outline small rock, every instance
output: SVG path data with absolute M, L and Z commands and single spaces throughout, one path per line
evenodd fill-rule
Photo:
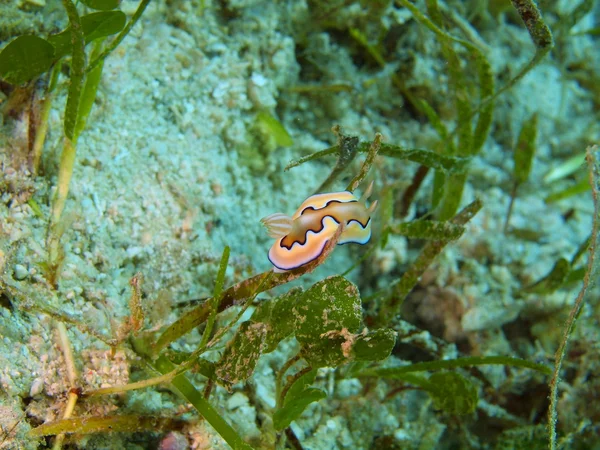
M 43 378 L 36 378 L 33 382 L 30 389 L 30 397 L 34 397 L 42 393 L 44 387 L 44 383 L 42 379 Z
M 26 267 L 20 264 L 16 264 L 14 267 L 14 275 L 15 279 L 20 280 L 21 280 L 25 279 L 28 275 L 28 271 Z
M 240 407 L 248 404 L 248 398 L 243 394 L 239 392 L 236 392 L 229 398 L 227 402 L 227 406 L 228 410 L 233 410 Z
M 187 440 L 185 436 L 180 433 L 176 432 L 170 432 L 164 437 L 160 443 L 159 450 L 187 450 L 190 448 Z

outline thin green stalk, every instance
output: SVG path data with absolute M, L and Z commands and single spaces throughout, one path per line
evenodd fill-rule
M 600 163 L 598 159 L 598 145 L 587 148 L 586 157 L 589 170 L 589 182 L 591 186 L 594 205 L 594 214 L 592 226 L 592 232 L 589 245 L 589 253 L 586 271 L 583 280 L 583 284 L 565 325 L 563 337 L 555 356 L 555 363 L 553 375 L 550 384 L 550 405 L 548 411 L 548 427 L 549 449 L 553 450 L 557 449 L 556 433 L 558 390 L 560 379 L 560 374 L 569 339 L 584 302 L 588 289 L 596 282 L 598 277 L 599 265 L 597 261 L 600 257 L 600 248 L 598 244 L 600 236 Z
M 248 297 L 240 310 L 235 317 L 227 326 L 220 328 L 213 338 L 206 344 L 206 349 L 213 347 L 241 318 L 247 310 L 253 303 L 259 293 L 263 291 L 263 287 L 268 284 L 269 281 L 273 276 L 275 272 L 269 271 L 263 275 L 261 282 L 256 289 L 252 296 Z M 197 353 L 197 357 L 206 350 L 201 347 L 192 354 L 192 360 Z
M 275 287 L 289 282 L 303 275 L 311 272 L 324 262 L 335 247 L 344 226 L 339 226 L 335 234 L 327 244 L 319 257 L 310 263 L 299 268 L 282 273 L 274 273 L 270 270 L 250 278 L 230 287 L 223 292 L 222 299 L 217 310 L 221 312 L 251 296 L 271 289 Z M 157 354 L 172 342 L 186 334 L 194 328 L 207 320 L 211 310 L 210 299 L 179 319 L 168 327 L 159 337 L 153 345 L 154 354 Z M 265 277 L 269 272 L 273 274 L 265 281 Z
M 346 189 L 351 192 L 354 192 L 367 175 L 381 147 L 381 143 L 382 137 L 381 133 L 376 133 L 375 137 L 369 148 L 369 151 L 365 160 L 359 172 L 352 180 L 349 184 Z
M 538 64 L 554 47 L 554 39 L 551 31 L 545 23 L 537 6 L 534 0 L 511 0 L 512 4 L 517 11 L 524 23 L 536 48 L 536 51 L 532 59 L 519 70 L 516 75 L 503 86 L 494 93 L 483 100 L 473 114 L 475 114 L 506 91 L 510 89 Z
M 53 91 L 56 85 L 60 71 L 60 65 L 55 63 L 50 75 L 50 79 L 46 93 L 42 103 L 40 114 L 40 124 L 37 130 L 33 146 L 33 160 L 32 167 L 34 175 L 38 174 L 41 161 L 41 157 L 46 136 L 47 135 L 49 114 L 51 109 L 53 95 Z
M 535 155 L 538 117 L 536 112 L 530 118 L 524 121 L 521 128 L 513 154 L 514 165 L 513 176 L 514 182 L 508 209 L 505 220 L 504 229 L 504 234 L 508 230 L 514 203 L 516 197 L 520 186 L 528 181 Z
M 124 385 L 119 385 L 101 388 L 84 392 L 84 397 L 91 397 L 121 393 L 134 390 L 137 390 L 165 383 L 170 383 L 176 375 L 186 372 L 181 370 L 183 366 L 178 366 L 173 370 L 162 375 Z M 191 364 L 185 367 L 186 370 L 190 368 Z
M 234 450 L 252 450 L 251 446 L 244 442 L 242 438 L 204 397 L 202 393 L 197 390 L 183 373 L 174 378 L 171 383 L 173 389 L 187 401 L 193 405 L 201 415 Z M 148 363 L 157 371 L 164 374 L 171 372 L 177 367 L 172 363 L 162 354 L 154 362 Z
M 52 210 L 52 224 L 57 224 L 64 209 L 69 190 L 69 187 L 72 176 L 76 155 L 76 148 L 78 138 L 85 126 L 95 100 L 98 86 L 100 82 L 103 65 L 99 64 L 94 70 L 90 71 L 86 78 L 82 89 L 80 88 L 73 94 L 70 89 L 65 116 L 65 134 L 64 145 L 59 168 L 58 184 L 57 193 Z M 103 40 L 98 40 L 95 44 L 92 54 L 99 52 Z M 72 66 L 75 66 L 75 45 L 73 45 L 73 61 Z M 77 69 L 81 71 L 81 81 L 83 81 L 83 65 Z M 71 85 L 75 82 L 72 74 L 71 79 Z M 77 107 L 73 106 L 77 101 Z
M 291 162 L 282 170 L 286 171 L 312 160 L 321 158 L 322 157 L 334 154 L 338 152 L 338 145 L 319 151 L 303 157 L 297 160 Z
M 144 322 L 145 316 L 142 304 L 142 297 L 141 286 L 143 278 L 142 274 L 138 272 L 130 279 L 131 295 L 129 305 L 129 307 L 131 314 L 128 320 L 126 327 L 130 332 L 136 333 L 142 329 Z
M 210 339 L 218 311 L 218 305 L 219 305 L 224 284 L 226 270 L 230 254 L 230 249 L 228 245 L 224 249 L 220 263 L 219 270 L 216 281 L 213 296 L 213 298 L 208 300 L 208 301 L 212 302 L 211 311 L 202 338 L 199 348 L 204 348 Z
M 89 417 L 80 417 L 60 420 L 53 422 L 43 424 L 33 429 L 29 432 L 29 436 L 34 437 L 50 436 L 62 433 L 73 434 L 71 433 L 84 434 L 118 432 L 138 432 L 146 430 L 151 431 L 166 431 L 181 430 L 187 423 L 181 420 L 168 418 L 135 416 L 136 415 L 125 415 L 121 416 Z
M 390 317 L 395 317 L 398 313 L 404 300 L 417 283 L 424 272 L 452 239 L 450 238 L 458 239 L 462 233 L 458 233 L 443 239 L 428 241 L 424 246 L 414 262 L 401 278 L 391 285 L 388 289 L 390 292 L 385 298 L 379 311 L 379 323 L 388 323 Z M 475 200 L 456 215 L 450 222 L 454 225 L 462 226 L 469 222 L 474 215 L 481 209 L 482 205 L 481 201 Z
M 63 419 L 70 419 L 73 412 L 79 396 L 79 390 L 76 388 L 78 375 L 74 362 L 73 352 L 70 340 L 69 340 L 66 327 L 63 322 L 57 322 L 56 326 L 59 335 L 59 339 L 65 361 L 69 383 L 71 388 L 68 394 L 68 401 L 63 415 Z M 53 450 L 61 450 L 65 436 L 64 432 L 56 436 L 53 446 Z
M 77 121 L 80 97 L 85 75 L 85 39 L 81 24 L 80 17 L 75 6 L 71 0 L 62 0 L 63 5 L 67 13 L 71 27 L 71 37 L 72 49 L 70 79 L 70 84 L 65 112 L 64 127 L 65 135 L 70 140 L 77 141 L 74 132 Z
M 350 164 L 354 159 L 357 153 L 359 141 L 357 136 L 347 136 L 343 134 L 340 125 L 335 125 L 332 130 L 336 134 L 338 139 L 337 143 L 338 155 L 338 159 L 330 174 L 324 182 L 317 188 L 316 193 L 320 193 L 326 191 L 329 186 L 333 183 L 340 173 L 342 173 Z
M 452 43 L 457 43 L 467 50 L 475 62 L 479 84 L 479 91 L 480 101 L 489 98 L 494 92 L 494 80 L 490 65 L 480 48 L 466 40 L 455 37 L 440 28 L 440 24 L 433 21 L 407 0 L 397 0 L 400 4 L 410 10 L 414 18 L 420 23 L 434 33 L 446 50 L 445 54 L 449 65 L 451 78 L 455 84 L 454 88 L 459 91 L 455 99 L 459 115 L 458 124 L 452 135 L 459 134 L 459 145 L 455 148 L 461 156 L 470 156 L 478 153 L 483 145 L 488 134 L 492 121 L 493 105 L 488 102 L 484 107 L 480 106 L 473 111 L 463 98 L 467 93 L 461 92 L 464 82 L 464 77 L 458 61 L 458 56 L 451 46 Z M 436 17 L 438 22 L 441 22 L 441 14 L 437 5 L 437 1 L 431 0 L 427 2 L 429 11 Z M 479 117 L 473 133 L 471 129 L 471 118 L 479 112 Z
M 206 330 L 201 343 L 195 351 L 189 355 L 187 359 L 171 371 L 160 376 L 124 385 L 96 389 L 85 393 L 86 396 L 96 396 L 117 393 L 144 388 L 164 383 L 170 382 L 176 377 L 184 373 L 196 365 L 200 356 L 206 351 L 214 346 L 239 320 L 255 299 L 264 283 L 272 276 L 273 272 L 268 272 L 264 274 L 263 283 L 259 285 L 253 296 L 249 297 L 235 318 L 226 326 L 221 328 L 210 341 L 205 342 L 204 336 L 210 336 L 210 329 L 208 334 Z M 144 352 L 139 345 L 144 343 L 137 341 L 133 341 L 135 350 L 139 354 L 143 356 Z M 211 316 L 217 312 L 216 307 L 211 310 Z M 226 258 L 221 260 L 225 262 L 224 266 L 226 269 Z
M 280 408 L 283 403 L 283 398 L 281 394 L 283 382 L 283 378 L 289 369 L 297 362 L 301 360 L 301 355 L 297 354 L 287 360 L 279 371 L 276 378 L 276 397 L 277 407 Z
M 474 61 L 478 76 L 479 94 L 480 102 L 494 93 L 494 79 L 490 65 L 483 53 L 477 46 L 468 41 L 452 36 L 443 29 L 442 15 L 438 7 L 437 0 L 430 0 L 426 2 L 430 18 L 421 12 L 417 7 L 407 0 L 397 0 L 400 4 L 410 10 L 416 20 L 435 34 L 442 47 L 442 52 L 448 64 L 450 90 L 454 93 L 454 101 L 457 113 L 457 125 L 450 139 L 445 139 L 446 145 L 446 155 L 456 150 L 457 156 L 467 157 L 477 154 L 483 146 L 488 135 L 492 121 L 494 105 L 490 102 L 478 110 L 479 115 L 474 131 L 472 127 L 471 120 L 474 115 L 468 93 L 465 87 L 465 78 L 458 54 L 454 49 L 453 44 L 457 43 L 466 49 Z M 434 207 L 438 206 L 437 215 L 440 220 L 449 220 L 456 212 L 460 204 L 467 177 L 465 173 L 459 173 L 446 177 L 438 173 L 434 185 Z M 435 120 L 433 124 L 442 136 L 448 133 L 437 124 Z M 452 138 L 458 133 L 458 144 L 454 145 Z M 427 115 L 432 116 L 431 112 Z
M 87 71 L 89 72 L 95 69 L 99 64 L 103 62 L 106 58 L 122 41 L 141 17 L 146 8 L 150 2 L 150 0 L 142 0 L 139 5 L 137 9 L 130 20 L 119 34 L 113 40 L 108 47 L 89 64 Z
M 79 396 L 76 389 L 71 389 L 68 394 L 67 399 L 67 404 L 63 416 L 63 420 L 70 420 Z M 62 432 L 56 436 L 53 445 L 52 450 L 61 450 L 65 437 L 65 432 Z
M 308 366 L 303 368 L 299 371 L 290 377 L 285 385 L 281 390 L 280 397 L 278 400 L 278 406 L 283 405 L 288 392 L 295 382 L 308 373 L 313 370 L 311 366 Z
M 81 94 L 77 120 L 74 132 L 74 140 L 76 141 L 85 127 L 90 113 L 94 104 L 97 94 L 98 87 L 101 80 L 103 65 L 103 60 L 96 66 L 87 72 L 84 86 Z M 93 57 L 101 51 L 104 39 L 98 39 L 94 42 L 91 57 Z
M 467 168 L 470 158 L 447 156 L 440 154 L 430 150 L 409 148 L 382 142 L 378 154 L 404 160 L 408 160 L 437 170 L 443 173 L 455 173 L 463 171 Z M 339 153 L 339 146 L 337 145 L 321 151 L 320 151 L 290 163 L 284 170 L 288 170 L 315 159 L 334 154 Z M 369 142 L 361 142 L 357 147 L 358 152 L 369 152 L 371 145 Z
M 59 221 L 65 206 L 75 161 L 76 153 L 76 143 L 66 136 L 63 138 L 63 149 L 61 155 L 59 166 L 58 181 L 57 192 L 52 206 L 51 223 L 51 229 L 55 228 Z M 51 233 L 53 237 L 56 233 Z
M 64 117 L 64 131 L 65 135 L 59 169 L 57 193 L 52 206 L 51 223 L 51 230 L 57 225 L 64 209 L 74 166 L 77 138 L 75 131 L 78 119 L 78 113 L 85 72 L 85 40 L 80 18 L 76 8 L 71 0 L 62 0 L 68 15 L 71 28 L 72 53 L 71 60 L 70 83 Z M 57 246 L 55 234 L 51 231 L 49 247 Z

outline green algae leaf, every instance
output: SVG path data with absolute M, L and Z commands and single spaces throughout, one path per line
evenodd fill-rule
M 218 363 L 217 362 L 215 373 L 217 377 L 228 385 L 232 385 L 245 380 L 251 376 L 262 350 L 267 332 L 267 326 L 262 323 L 243 322 L 240 326 L 234 337 L 230 342 Z
M 456 112 L 458 125 L 456 129 L 458 136 L 458 146 L 447 146 L 446 153 L 450 153 L 451 149 L 458 150 L 459 153 L 468 154 L 472 144 L 472 132 L 470 120 L 472 109 L 470 102 L 470 95 L 458 52 L 454 48 L 453 43 L 458 42 L 469 50 L 470 43 L 453 37 L 444 31 L 443 17 L 437 3 L 437 0 L 429 0 L 426 4 L 427 10 L 429 17 L 421 13 L 413 6 L 414 10 L 411 9 L 412 15 L 421 25 L 426 27 L 433 31 L 441 46 L 441 52 L 446 60 L 446 64 L 448 72 L 448 92 L 454 103 Z
M 260 273 L 231 286 L 223 292 L 219 307 L 219 313 L 249 298 L 254 299 L 258 293 L 264 292 L 289 282 L 313 271 L 325 261 L 334 249 L 343 228 L 339 227 L 335 234 L 325 246 L 320 256 L 313 261 L 297 269 L 281 273 L 274 273 L 272 269 Z M 204 302 L 175 321 L 160 335 L 152 345 L 153 353 L 157 354 L 172 342 L 189 332 L 195 327 L 205 322 L 210 312 L 210 303 Z
M 355 332 L 360 328 L 362 317 L 362 307 L 359 292 L 356 286 L 341 276 L 334 276 L 321 281 L 315 284 L 302 295 L 293 309 L 296 338 L 302 346 L 301 354 L 312 367 L 334 367 L 342 363 L 351 357 L 351 349 Z
M 294 330 L 293 321 L 291 311 L 292 307 L 301 291 L 299 288 L 298 291 L 289 292 L 284 295 L 274 304 L 271 315 L 271 319 L 269 323 L 270 329 L 265 341 L 266 347 L 264 351 L 268 353 L 274 350 L 281 341 L 293 334 Z
M 462 415 L 471 413 L 475 410 L 478 400 L 478 394 L 476 388 L 470 380 L 455 372 L 438 372 L 433 374 L 428 378 L 410 373 L 400 374 L 396 374 L 395 378 L 419 387 L 428 393 L 431 397 L 434 403 L 435 408 L 446 412 L 450 414 Z
M 421 220 L 407 222 L 389 226 L 391 233 L 401 235 L 410 238 L 433 240 L 438 240 L 453 241 L 459 239 L 465 231 L 465 227 L 448 222 Z
M 470 154 L 474 155 L 479 153 L 486 141 L 490 131 L 493 118 L 493 113 L 495 107 L 493 101 L 483 102 L 493 96 L 495 87 L 494 76 L 490 63 L 482 52 L 474 47 L 471 50 L 471 54 L 476 63 L 480 88 L 479 95 L 483 105 L 479 110 L 479 116 L 473 134 L 473 139 Z
M 574 8 L 567 14 L 565 14 L 557 24 L 557 35 L 561 35 L 561 37 L 568 32 L 577 24 L 588 14 L 593 10 L 596 4 L 596 0 L 582 0 L 579 5 Z
M 311 403 L 318 401 L 327 397 L 327 394 L 322 390 L 315 388 L 308 388 L 301 391 L 298 396 L 286 402 L 286 404 L 280 409 L 276 411 L 273 417 L 273 423 L 276 430 L 280 431 L 288 427 L 291 423 L 293 421 L 297 419 Z
M 394 205 L 396 200 L 394 194 L 394 190 L 392 185 L 387 185 L 379 192 L 379 200 L 378 213 L 381 223 L 386 224 L 390 224 L 394 216 Z M 380 241 L 379 245 L 381 249 L 385 248 L 389 238 L 390 230 L 390 226 L 384 226 L 380 233 Z
M 429 103 L 425 99 L 420 99 L 419 102 L 422 110 L 427 117 L 430 123 L 436 131 L 442 142 L 446 145 L 449 154 L 456 154 L 456 149 L 453 141 L 448 130 L 437 113 Z
M 378 361 L 386 359 L 391 353 L 395 345 L 397 333 L 391 329 L 378 329 L 363 335 L 361 334 L 357 335 L 352 346 L 352 352 L 355 360 L 362 361 Z
M 435 407 L 451 414 L 463 415 L 472 413 L 476 408 L 478 400 L 478 396 L 477 389 L 470 380 L 455 372 L 439 372 L 431 375 L 428 381 L 431 386 L 427 389 L 432 397 Z
M 587 29 L 579 32 L 573 33 L 570 35 L 573 36 L 586 35 L 595 36 L 599 36 L 600 34 L 600 27 L 595 27 L 593 28 Z
M 187 378 L 183 373 L 174 378 L 171 382 L 172 389 L 184 398 L 195 407 L 200 414 L 234 450 L 251 450 L 254 448 L 246 443 L 241 437 L 218 412 L 204 397 Z M 155 361 L 146 360 L 147 363 L 157 371 L 163 374 L 169 373 L 177 367 L 163 355 L 160 355 Z
M 195 358 L 195 363 L 194 370 L 209 379 L 215 380 L 215 363 L 202 358 L 197 358 L 190 352 L 183 352 L 169 349 L 162 354 L 171 362 L 178 365 L 189 363 L 191 358 Z
M 409 9 L 416 20 L 435 34 L 442 46 L 442 51 L 447 60 L 451 87 L 454 92 L 454 100 L 456 105 L 458 126 L 453 133 L 457 133 L 459 138 L 458 147 L 454 147 L 462 156 L 475 155 L 480 151 L 487 138 L 491 126 L 494 108 L 492 98 L 494 91 L 494 78 L 490 64 L 484 54 L 478 46 L 469 41 L 452 36 L 444 30 L 443 19 L 436 0 L 427 1 L 427 9 L 431 18 L 420 12 L 418 8 L 407 0 L 399 0 L 400 4 Z M 466 86 L 464 73 L 458 53 L 453 48 L 452 43 L 457 43 L 467 50 L 475 64 L 477 72 L 479 91 L 480 107 L 473 109 L 467 100 L 470 96 Z M 471 119 L 476 113 L 480 114 L 474 131 L 471 126 Z M 448 146 L 448 150 L 452 150 L 452 146 Z
M 256 117 L 256 122 L 260 130 L 266 135 L 274 139 L 276 145 L 280 147 L 288 147 L 293 145 L 293 140 L 283 125 L 274 117 L 270 114 L 264 111 L 260 111 Z
M 85 77 L 86 56 L 85 51 L 85 38 L 81 18 L 74 3 L 70 0 L 62 0 L 69 19 L 69 36 L 71 44 L 68 48 L 71 55 L 70 76 L 70 81 L 63 123 L 65 138 L 61 160 L 61 167 L 59 173 L 57 195 L 52 206 L 51 227 L 58 222 L 64 208 L 68 192 L 68 188 L 74 164 L 76 151 L 76 139 L 74 132 L 78 118 L 78 111 L 83 84 Z M 57 47 L 55 49 L 55 57 L 60 58 Z
M 523 292 L 527 292 L 541 294 L 547 294 L 558 290 L 564 283 L 571 270 L 571 264 L 566 258 L 560 258 L 555 264 L 551 271 L 547 275 L 530 286 L 525 288 Z
M 514 153 L 514 176 L 517 183 L 522 184 L 528 180 L 531 170 L 533 159 L 535 153 L 537 132 L 538 117 L 535 112 L 530 118 L 523 123 Z
M 368 53 L 381 67 L 385 67 L 387 63 L 385 59 L 377 48 L 370 44 L 368 40 L 366 35 L 360 30 L 356 28 L 350 28 L 349 31 L 350 36 L 354 39 L 366 49 Z
M 476 388 L 470 380 L 455 372 L 446 371 L 432 374 L 429 378 L 411 373 L 396 373 L 391 377 L 419 387 L 430 395 L 434 403 L 435 408 L 450 414 L 463 415 L 472 413 L 476 408 L 478 401 L 478 393 Z
M 315 84 L 317 83 L 299 85 L 293 86 L 287 89 L 291 92 L 304 93 L 309 94 L 323 92 L 351 92 L 355 89 L 352 85 L 341 82 L 342 83 L 324 84 Z
M 578 262 L 588 251 L 591 242 L 592 236 L 591 234 L 590 236 L 582 242 L 575 253 L 570 260 L 571 266 L 575 266 Z
M 221 258 L 213 292 L 213 297 L 209 300 L 211 310 L 209 314 L 199 347 L 197 349 L 203 349 L 207 346 L 212 335 L 219 304 L 221 302 L 223 289 L 230 253 L 230 247 L 225 245 Z M 101 61 L 98 67 L 102 67 L 105 62 Z M 91 74 L 96 71 L 97 67 L 89 73 Z
M 542 424 L 537 425 L 528 425 L 509 429 L 502 432 L 497 440 L 494 450 L 548 450 L 548 445 L 546 433 L 546 427 Z
M 437 170 L 447 173 L 459 173 L 465 171 L 470 161 L 470 157 L 447 156 L 439 154 L 430 150 L 406 148 L 401 146 L 383 143 L 379 152 L 379 154 L 400 159 L 406 159 Z M 360 152 L 368 151 L 370 144 L 366 143 L 362 143 L 359 148 Z
M 445 178 L 445 183 L 443 191 L 442 203 L 436 211 L 437 217 L 441 220 L 449 220 L 456 212 L 460 206 L 467 177 L 467 173 L 461 173 L 457 174 L 453 174 Z
M 0 77 L 9 83 L 17 85 L 27 82 L 49 70 L 53 63 L 55 51 L 53 46 L 47 41 L 37 36 L 25 35 L 18 37 L 9 43 L 0 53 Z
M 106 11 L 114 9 L 119 6 L 121 0 L 81 0 L 82 3 L 91 8 L 97 10 L 102 11 Z
M 432 188 L 431 203 L 431 207 L 434 211 L 438 207 L 441 202 L 444 195 L 444 187 L 446 183 L 446 174 L 439 170 L 435 170 Z
M 296 379 L 290 387 L 287 392 L 283 401 L 284 406 L 290 401 L 302 397 L 302 393 L 307 389 L 308 389 L 315 379 L 317 374 L 317 369 L 312 369 Z
M 126 21 L 126 17 L 124 13 L 120 11 L 109 11 L 105 12 L 99 12 L 90 14 L 82 17 L 82 28 L 84 32 L 86 43 L 88 43 L 96 39 L 109 36 L 118 33 L 124 28 Z
M 57 435 L 63 433 L 91 434 L 98 433 L 121 432 L 139 432 L 148 430 L 155 431 L 170 431 L 176 429 L 181 429 L 186 425 L 186 421 L 164 417 L 150 417 L 131 415 L 120 415 L 121 416 L 85 417 L 69 418 L 43 424 L 33 429 L 29 432 L 29 436 L 34 437 Z
M 30 207 L 35 215 L 39 218 L 41 219 L 45 219 L 46 217 L 41 208 L 35 199 L 31 198 L 27 201 L 27 203 Z
M 98 57 L 92 60 L 89 64 L 87 70 L 91 71 L 111 53 L 118 46 L 131 30 L 136 23 L 137 23 L 151 0 L 140 0 L 138 7 L 129 21 L 123 28 L 121 31 L 111 42 Z
M 471 160 L 471 157 L 446 156 L 430 150 L 422 149 L 409 148 L 397 145 L 382 143 L 380 148 L 378 154 L 399 159 L 407 160 L 418 163 L 424 166 L 438 170 L 444 173 L 455 173 L 465 171 Z M 339 154 L 340 144 L 324 150 L 319 151 L 291 162 L 283 169 L 285 171 L 310 161 L 334 154 Z M 371 149 L 372 142 L 362 142 L 357 146 L 357 151 L 363 153 L 368 153 Z M 346 162 L 345 167 L 351 162 L 351 158 L 345 157 Z M 357 143 L 350 142 L 355 147 Z M 353 159 L 354 154 L 350 153 Z
M 257 308 L 252 317 L 252 322 L 268 324 L 268 333 L 264 343 L 265 347 L 263 353 L 269 353 L 275 350 L 279 342 L 291 335 L 294 331 L 294 321 L 292 311 L 293 306 L 297 303 L 297 299 L 303 292 L 302 288 L 297 287 L 278 297 L 262 303 Z
M 537 371 L 547 375 L 551 374 L 551 369 L 545 365 L 518 358 L 503 356 L 485 356 L 479 357 L 465 357 L 453 359 L 431 361 L 411 364 L 403 366 L 386 368 L 367 369 L 361 372 L 356 376 L 374 376 L 391 379 L 404 379 L 404 375 L 408 373 L 444 369 L 452 369 L 483 365 L 500 365 L 525 368 Z
M 544 21 L 542 17 L 541 13 L 534 0 L 510 0 L 513 6 L 521 18 L 536 48 L 535 53 L 531 60 L 520 69 L 517 74 L 496 91 L 493 96 L 488 98 L 488 101 L 493 100 L 516 84 L 519 81 L 539 63 L 554 46 L 554 39 L 551 31 Z
M 543 182 L 546 184 L 549 184 L 561 179 L 565 178 L 574 173 L 578 171 L 584 167 L 586 160 L 586 152 L 581 153 L 569 158 L 550 170 L 543 178 Z
M 86 44 L 94 40 L 116 34 L 124 28 L 126 21 L 126 17 L 124 13 L 120 11 L 107 11 L 92 13 L 81 17 L 81 24 Z M 70 26 L 61 32 L 55 35 L 49 36 L 48 40 L 55 48 L 55 59 L 59 59 L 71 53 L 71 28 Z
M 102 74 L 103 64 L 100 64 L 93 70 L 89 72 L 85 80 L 81 94 L 77 117 L 77 121 L 74 131 L 75 140 L 79 136 L 86 126 L 89 115 L 90 114 L 96 98 L 98 87 L 100 83 Z M 103 39 L 95 41 L 92 55 L 99 53 L 102 46 Z
M 548 195 L 544 200 L 547 204 L 556 202 L 577 195 L 590 191 L 590 185 L 588 179 L 583 178 L 577 182 L 577 183 L 555 193 Z
M 520 239 L 531 242 L 538 242 L 543 235 L 541 231 L 536 229 L 515 227 L 511 227 L 508 232 L 510 234 Z

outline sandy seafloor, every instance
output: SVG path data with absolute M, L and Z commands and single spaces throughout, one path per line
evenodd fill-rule
M 0 222 L 0 286 L 11 286 L 0 293 L 0 449 L 46 449 L 47 442 L 26 437 L 35 425 L 62 417 L 68 385 L 53 320 L 35 309 L 39 303 L 74 316 L 103 335 L 111 336 L 128 313 L 129 278 L 141 271 L 148 329 L 168 325 L 190 307 L 186 301 L 211 296 L 219 258 L 226 244 L 232 249 L 227 285 L 270 267 L 266 254 L 271 242 L 258 219 L 277 210 L 289 214 L 327 178 L 335 160 L 324 159 L 282 172 L 288 161 L 333 145 L 332 125 L 341 124 L 346 133 L 370 141 L 378 131 L 388 143 L 432 149 L 440 142 L 432 125 L 416 117 L 393 85 L 389 74 L 410 62 L 410 67 L 401 71 L 406 86 L 427 94 L 450 126 L 453 108 L 446 100 L 447 67 L 432 33 L 415 25 L 408 11 L 389 2 L 380 17 L 359 2 L 321 2 L 321 11 L 345 3 L 325 21 L 318 21 L 317 2 L 238 0 L 215 1 L 155 0 L 121 46 L 107 59 L 95 107 L 81 137 L 65 214 L 64 257 L 56 290 L 45 281 L 41 264 L 46 260 L 45 237 L 62 138 L 62 121 L 67 79 L 62 75 L 50 119 L 42 173 L 36 180 L 10 166 L 10 145 L 3 141 Z M 471 355 L 510 355 L 550 364 L 579 284 L 547 294 L 524 293 L 520 289 L 546 275 L 561 256 L 569 260 L 590 233 L 593 206 L 589 192 L 547 205 L 543 198 L 575 183 L 575 175 L 545 184 L 545 174 L 599 139 L 597 74 L 600 61 L 597 37 L 574 33 L 598 26 L 600 10 L 597 6 L 572 29 L 557 36 L 557 49 L 497 102 L 492 130 L 481 154 L 472 163 L 463 203 L 479 197 L 485 205 L 459 242 L 449 245 L 427 272 L 405 306 L 405 318 Z M 389 385 L 352 380 L 336 380 L 334 372 L 322 369 L 317 382 L 330 396 L 312 407 L 292 427 L 305 449 L 430 448 L 513 448 L 506 430 L 545 437 L 546 377 L 526 371 L 495 366 L 481 369 L 478 376 L 485 379 L 476 412 L 460 419 L 435 410 L 427 394 L 412 389 L 384 401 Z M 559 433 L 571 436 L 566 448 L 591 448 L 600 418 L 598 299 L 596 290 L 581 314 L 568 355 L 559 406 Z M 284 341 L 276 352 L 262 357 L 248 386 L 236 385 L 231 393 L 217 387 L 210 400 L 255 448 L 273 448 L 274 432 L 269 418 L 274 404 L 274 372 L 296 349 L 293 340 Z M 447 7 L 470 20 L 501 86 L 535 51 L 524 26 L 510 14 L 475 9 L 476 2 L 448 1 Z M 125 396 L 78 403 L 76 416 L 110 414 L 177 415 L 190 421 L 176 448 L 228 448 L 216 433 L 165 387 L 132 392 Z M 102 342 L 68 324 L 82 388 L 119 384 L 145 377 L 124 348 L 113 357 Z M 533 241 L 502 233 L 512 185 L 512 150 L 522 122 L 536 111 L 539 116 L 537 147 L 530 180 L 520 188 L 510 225 L 538 232 Z M 349 277 L 366 295 L 398 278 L 415 256 L 420 244 L 395 236 Z M 20 24 L 10 36 L 34 32 L 44 35 L 65 18 L 57 2 L 18 0 L 3 6 Z M 376 38 L 378 30 L 396 30 L 395 59 L 385 69 L 375 65 L 348 35 L 348 28 L 359 28 Z M 157 448 L 165 434 L 112 434 L 78 438 L 69 448 Z M 398 195 L 408 186 L 417 164 L 378 157 L 372 171 L 376 198 L 386 184 L 398 183 Z M 291 147 L 269 149 L 255 129 L 256 113 L 263 109 L 278 117 L 294 140 Z M 341 273 L 363 254 L 364 248 L 344 245 L 315 272 L 295 284 L 306 286 L 329 275 Z M 540 5 L 552 29 L 579 2 L 559 1 Z M 346 83 L 352 91 L 299 93 L 289 88 L 310 84 Z M 408 218 L 429 206 L 430 174 Z M 200 338 L 195 331 L 178 343 L 179 349 L 192 350 Z M 343 189 L 362 161 L 362 155 L 333 189 Z M 389 365 L 415 355 L 399 348 Z M 46 217 L 38 217 L 26 202 L 33 197 Z M 3 133 L 18 133 L 17 124 L 5 122 Z M 131 15 L 137 3 L 125 0 L 121 8 Z

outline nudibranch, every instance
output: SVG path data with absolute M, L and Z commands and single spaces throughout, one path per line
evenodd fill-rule
M 291 217 L 281 213 L 276 213 L 261 219 L 271 237 L 276 239 L 268 254 L 268 258 L 273 265 L 275 272 L 283 272 L 301 267 L 318 258 L 322 253 L 328 241 L 333 237 L 339 225 L 343 224 L 344 228 L 338 239 L 338 244 L 355 243 L 366 244 L 371 236 L 371 216 L 377 205 L 377 200 L 367 208 L 365 203 L 372 191 L 372 183 L 359 200 L 352 192 L 346 191 L 313 195 L 305 200 Z

